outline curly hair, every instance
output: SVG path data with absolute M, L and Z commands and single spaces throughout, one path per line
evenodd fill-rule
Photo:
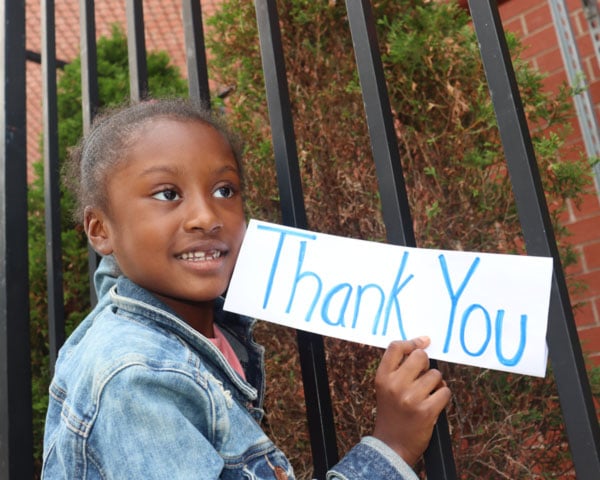
M 176 98 L 172 99 L 151 100 L 108 109 L 95 117 L 88 134 L 83 136 L 75 147 L 71 149 L 63 167 L 63 182 L 74 193 L 76 200 L 73 216 L 76 222 L 82 222 L 84 210 L 87 206 L 96 206 L 104 210 L 107 206 L 106 184 L 108 177 L 127 156 L 129 150 L 139 138 L 145 125 L 149 122 L 160 118 L 186 122 L 200 122 L 213 128 L 224 136 L 230 147 L 242 176 L 241 145 L 239 138 L 230 131 L 221 116 L 188 100 Z

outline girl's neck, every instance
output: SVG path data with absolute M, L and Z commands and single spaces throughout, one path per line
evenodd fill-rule
M 200 302 L 186 302 L 180 301 L 174 302 L 169 299 L 159 296 L 159 298 L 173 309 L 177 315 L 187 323 L 191 327 L 207 338 L 214 338 L 214 301 Z
M 190 314 L 182 317 L 190 326 L 203 335 L 208 338 L 215 338 L 214 329 L 214 301 L 209 304 L 202 304 L 202 308 L 191 308 Z M 208 309 L 205 308 L 208 305 Z

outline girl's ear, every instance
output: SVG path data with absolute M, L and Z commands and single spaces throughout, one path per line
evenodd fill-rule
M 96 208 L 88 206 L 84 210 L 84 229 L 90 243 L 96 252 L 104 256 L 111 254 L 113 251 L 108 228 L 106 216 L 102 211 Z

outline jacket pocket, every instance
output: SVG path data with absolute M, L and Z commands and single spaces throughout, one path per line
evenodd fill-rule
M 240 479 L 253 480 L 291 480 L 295 479 L 292 467 L 283 453 L 273 446 L 270 450 L 259 454 L 251 455 L 239 462 L 225 463 L 222 479 L 226 480 Z

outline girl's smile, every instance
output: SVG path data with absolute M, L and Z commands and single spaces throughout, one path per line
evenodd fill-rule
M 153 293 L 198 330 L 212 331 L 212 302 L 226 290 L 245 231 L 245 221 L 241 191 L 241 174 L 230 146 L 224 137 L 212 127 L 198 121 L 185 121 L 159 117 L 141 127 L 122 162 L 109 177 L 106 189 L 107 206 L 104 210 L 94 209 L 85 217 L 91 243 L 102 254 L 113 254 L 125 276 Z

